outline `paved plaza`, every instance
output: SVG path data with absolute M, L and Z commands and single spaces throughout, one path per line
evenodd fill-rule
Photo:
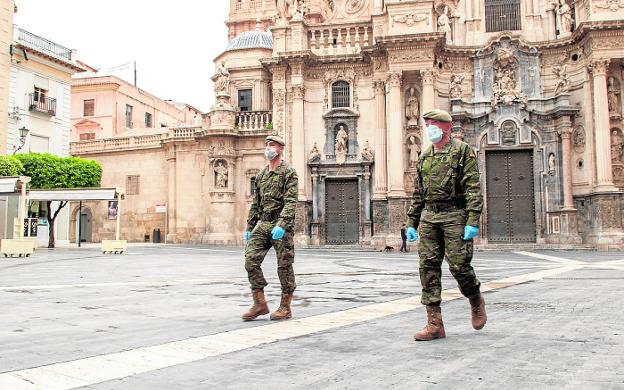
M 477 252 L 473 263 L 484 286 L 489 322 L 481 332 L 471 329 L 468 300 L 460 296 L 445 265 L 443 314 L 447 339 L 416 343 L 411 336 L 425 324 L 425 311 L 419 302 L 418 258 L 414 250 L 410 253 L 325 250 L 298 250 L 295 263 L 298 287 L 293 302 L 293 320 L 274 323 L 265 316 L 253 322 L 241 322 L 240 316 L 251 304 L 241 248 L 154 246 L 132 246 L 125 255 L 102 255 L 97 248 L 39 250 L 30 258 L 0 259 L 0 303 L 4 309 L 0 317 L 0 389 L 273 389 L 624 389 L 624 253 L 618 252 L 542 251 Z M 280 295 L 273 250 L 264 262 L 270 310 L 277 308 Z

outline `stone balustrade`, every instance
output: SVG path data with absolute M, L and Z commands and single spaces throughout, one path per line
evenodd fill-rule
M 187 126 L 185 127 L 181 127 L 169 128 L 169 138 L 191 138 L 195 136 L 195 133 L 201 131 L 201 126 Z
M 372 29 L 371 25 L 353 24 L 347 24 L 345 25 L 323 27 L 312 27 L 308 32 L 309 46 L 313 53 L 323 56 L 326 55 L 341 55 L 356 54 L 360 52 L 362 48 L 373 44 Z
M 238 112 L 236 115 L 236 126 L 240 131 L 244 131 L 265 130 L 272 124 L 272 111 L 250 111 L 248 112 Z

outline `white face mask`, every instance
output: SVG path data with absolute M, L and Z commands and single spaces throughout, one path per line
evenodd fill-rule
M 427 128 L 427 133 L 430 140 L 434 144 L 439 142 L 443 137 L 443 131 L 438 127 L 434 125 L 428 125 Z
M 276 158 L 278 154 L 278 152 L 274 149 L 266 146 L 264 154 L 265 156 L 268 160 L 272 160 Z

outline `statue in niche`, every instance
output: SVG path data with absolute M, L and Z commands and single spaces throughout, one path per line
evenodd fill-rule
M 550 153 L 548 159 L 548 171 L 549 175 L 554 176 L 556 172 L 556 162 L 554 153 Z
M 448 15 L 448 6 L 445 6 L 443 11 L 438 17 L 437 23 L 438 27 L 438 32 L 442 32 L 445 33 L 446 41 L 447 45 L 448 44 L 452 43 L 450 19 Z
M 372 150 L 370 147 L 368 140 L 366 140 L 365 145 L 361 151 L 361 156 L 363 161 L 373 161 L 374 159 L 374 155 Z
M 223 60 L 220 65 L 217 69 L 215 83 L 215 94 L 222 93 L 228 93 L 230 80 L 230 76 L 229 72 L 225 66 L 225 62 Z
M 421 148 L 418 143 L 417 138 L 413 135 L 409 136 L 409 141 L 407 146 L 409 151 L 409 166 L 413 168 L 414 166 L 415 168 L 421 152 Z
M 413 126 L 418 125 L 419 115 L 419 101 L 415 93 L 415 90 L 412 86 L 409 90 L 409 95 L 407 99 L 405 109 L 406 113 L 406 117 L 408 120 L 408 126 Z
M 516 80 L 516 71 L 518 67 L 518 62 L 511 48 L 498 48 L 496 51 L 496 56 L 493 67 L 494 71 L 494 82 L 492 88 L 493 93 L 491 105 L 495 107 L 499 102 L 507 105 L 511 105 L 516 100 L 526 101 L 526 99 L 522 94 Z
M 574 19 L 573 19 L 571 7 L 569 6 L 565 0 L 559 0 L 557 12 L 559 16 L 560 20 L 560 29 L 561 27 L 560 35 L 567 35 L 572 32 L 574 24 Z
M 317 143 L 315 142 L 312 149 L 309 154 L 309 161 L 311 162 L 315 162 L 320 160 L 321 156 L 320 152 L 317 146 Z
M 306 0 L 290 0 L 292 9 L 292 19 L 295 20 L 302 20 L 304 16 L 307 11 L 307 7 L 305 1 Z
M 228 174 L 228 170 L 226 166 L 225 167 L 223 161 L 218 161 L 217 164 L 214 169 L 215 173 L 215 186 L 218 188 L 227 188 Z
M 620 93 L 618 84 L 615 78 L 612 75 L 608 80 L 608 88 L 607 92 L 608 100 L 608 108 L 610 113 L 619 113 L 619 95 Z
M 463 74 L 451 74 L 449 94 L 452 99 L 456 99 L 461 97 L 463 92 L 462 84 L 465 77 Z
M 557 77 L 555 88 L 555 92 L 554 90 L 555 95 L 568 92 L 570 83 L 568 78 L 567 71 L 567 66 L 568 65 L 564 64 L 561 66 L 558 65 L 553 67 L 553 72 Z
M 336 135 L 335 148 L 336 162 L 340 164 L 344 163 L 346 160 L 348 136 L 347 132 L 345 130 L 343 125 L 340 125 L 339 129 Z
M 617 163 L 623 163 L 623 155 L 624 140 L 622 136 L 618 130 L 612 130 L 611 135 L 611 156 L 612 162 Z
M 277 0 L 277 8 L 279 19 L 282 21 L 286 21 L 286 20 L 291 18 L 292 16 L 293 10 L 295 3 L 296 0 Z

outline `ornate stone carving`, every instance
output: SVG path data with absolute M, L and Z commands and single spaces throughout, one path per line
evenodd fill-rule
M 567 73 L 567 66 L 568 65 L 564 64 L 560 66 L 554 66 L 553 71 L 557 78 L 554 93 L 555 95 L 568 92 L 570 86 L 570 82 Z
M 446 38 L 446 43 L 448 44 L 452 43 L 451 28 L 451 24 L 449 14 L 449 10 L 448 6 L 444 6 L 443 10 L 438 17 L 437 23 L 438 31 L 444 33 Z
M 215 183 L 215 188 L 228 188 L 228 174 L 227 161 L 219 159 L 215 161 L 214 165 Z
M 421 70 L 420 73 L 423 85 L 432 84 L 434 83 L 434 74 L 433 70 Z
M 613 163 L 623 163 L 624 161 L 623 151 L 624 143 L 624 138 L 620 129 L 611 129 L 611 159 Z
M 407 13 L 409 14 L 395 15 L 392 18 L 392 26 L 394 27 L 395 23 L 401 24 L 405 24 L 406 26 L 411 27 L 418 23 L 425 22 L 429 25 L 429 14 L 427 13 L 413 14 L 415 13 Z
M 620 8 L 624 8 L 624 0 L 602 0 L 602 2 L 598 2 L 594 3 L 594 6 L 598 8 L 604 9 L 608 9 L 613 12 L 617 12 Z
M 339 80 L 343 80 L 348 82 L 352 87 L 353 95 L 352 99 L 353 103 L 353 109 L 357 111 L 359 107 L 359 100 L 357 92 L 357 83 L 359 76 L 355 69 L 351 68 L 339 68 L 335 69 L 331 69 L 325 72 L 324 76 L 325 88 L 324 102 L 325 106 L 325 110 L 329 110 L 329 94 L 331 87 L 333 83 Z
M 572 136 L 572 141 L 574 146 L 574 150 L 578 153 L 582 153 L 585 149 L 586 139 L 584 127 L 579 125 L 575 127 Z
M 346 13 L 351 15 L 359 13 L 367 4 L 368 6 L 368 0 L 347 0 L 345 6 L 345 11 Z
M 284 106 L 286 97 L 286 92 L 282 89 L 275 89 L 273 92 L 273 105 L 275 113 L 274 122 L 274 127 L 277 131 L 280 136 L 284 136 L 284 125 L 285 127 L 284 118 L 285 114 L 284 110 Z
M 420 143 L 417 137 L 412 134 L 409 138 L 407 145 L 408 150 L 409 164 L 410 168 L 415 168 L 419 158 L 421 152 L 421 148 Z
M 232 146 L 228 145 L 226 145 L 224 141 L 218 141 L 217 145 L 213 145 L 209 147 L 208 148 L 208 155 L 212 157 L 225 156 L 235 156 L 236 152 Z
M 619 83 L 615 77 L 612 76 L 608 78 L 608 86 L 607 90 L 608 102 L 609 113 L 614 114 L 620 114 L 620 87 Z
M 419 100 L 415 92 L 415 90 L 412 86 L 409 90 L 408 96 L 406 97 L 405 114 L 408 121 L 407 124 L 409 126 L 417 126 L 419 119 Z
M 301 85 L 293 85 L 291 88 L 292 95 L 294 99 L 303 99 L 305 92 L 305 87 Z
M 610 61 L 607 59 L 596 59 L 598 60 L 593 60 L 588 67 L 591 73 L 595 76 L 606 75 Z
M 363 161 L 367 161 L 372 162 L 374 159 L 374 154 L 372 149 L 369 144 L 369 140 L 366 140 L 365 144 L 362 150 L 361 151 L 361 156 Z
M 512 146 L 516 144 L 517 135 L 517 127 L 515 122 L 507 120 L 503 123 L 500 130 L 501 136 L 501 141 L 503 145 L 508 146 Z
M 320 160 L 321 156 L 320 152 L 317 146 L 317 143 L 315 142 L 309 154 L 308 162 L 316 162 Z
M 462 84 L 465 77 L 464 74 L 452 74 L 451 76 L 449 90 L 449 94 L 452 99 L 456 99 L 461 98 L 461 97 L 463 93 L 463 88 Z
M 229 90 L 230 76 L 229 72 L 225 66 L 225 62 L 223 60 L 218 68 L 215 75 L 213 78 L 215 85 L 214 90 L 215 94 L 224 93 L 228 93 Z
M 548 173 L 550 176 L 554 176 L 556 173 L 556 160 L 555 155 L 554 153 L 550 153 L 548 157 Z
M 388 87 L 392 88 L 399 87 L 401 86 L 402 74 L 401 72 L 389 72 L 388 75 L 387 83 Z
M 510 105 L 515 101 L 519 100 L 525 102 L 526 99 L 521 92 L 516 79 L 516 74 L 518 66 L 518 61 L 514 54 L 512 49 L 501 47 L 496 50 L 496 58 L 494 62 L 494 80 L 492 102 L 493 108 L 499 103 Z
M 393 52 L 389 54 L 389 58 L 391 62 L 396 63 L 414 62 L 426 60 L 434 60 L 433 49 L 424 48 L 422 49 L 416 49 L 404 50 L 397 52 Z
M 346 156 L 348 149 L 348 135 L 345 130 L 343 125 L 340 125 L 339 129 L 336 135 L 335 146 L 335 150 L 336 162 L 339 164 L 344 164 L 346 160 Z
M 373 83 L 373 87 L 375 94 L 385 94 L 385 82 L 381 80 L 374 80 Z
M 569 35 L 572 31 L 574 27 L 574 19 L 572 13 L 572 9 L 565 0 L 559 0 L 556 11 L 557 15 L 559 19 L 560 29 L 560 35 L 564 36 Z

